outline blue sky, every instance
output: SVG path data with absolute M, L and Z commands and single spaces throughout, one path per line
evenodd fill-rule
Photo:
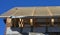
M 19 6 L 23 7 L 24 6 L 60 6 L 60 0 L 0 0 L 0 14 L 4 13 L 5 12 L 14 7 Z M 3 21 L 3 18 L 0 18 L 0 32 L 1 34 L 0 35 L 3 35 L 5 27 L 5 25 Z
M 59 6 L 60 4 L 60 0 L 0 0 L 0 14 L 1 14 L 5 12 L 13 7 L 18 6 Z

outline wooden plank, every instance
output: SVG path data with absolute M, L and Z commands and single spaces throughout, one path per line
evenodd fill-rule
M 46 7 L 37 7 L 35 11 L 34 16 L 49 16 L 49 12 L 47 11 Z

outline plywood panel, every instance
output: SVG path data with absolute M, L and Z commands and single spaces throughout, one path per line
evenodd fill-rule
M 3 14 L 0 16 L 59 16 L 60 14 L 60 6 L 50 6 L 48 7 L 16 7 Z

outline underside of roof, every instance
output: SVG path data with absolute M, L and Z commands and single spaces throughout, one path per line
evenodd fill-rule
M 2 14 L 0 15 L 3 16 L 60 16 L 60 6 L 49 6 L 47 7 L 15 7 Z

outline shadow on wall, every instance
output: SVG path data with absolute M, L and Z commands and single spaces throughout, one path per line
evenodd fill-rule
M 34 28 L 29 27 L 19 28 L 14 27 L 16 28 L 11 27 L 12 32 L 13 31 L 17 31 L 24 35 L 28 35 L 30 31 L 31 32 L 35 33 L 34 32 L 36 33 L 40 33 L 53 35 L 53 33 L 56 35 L 58 34 L 59 35 L 60 31 L 60 28 L 58 27 L 48 27 L 48 31 L 46 33 L 46 27 L 32 27 Z

